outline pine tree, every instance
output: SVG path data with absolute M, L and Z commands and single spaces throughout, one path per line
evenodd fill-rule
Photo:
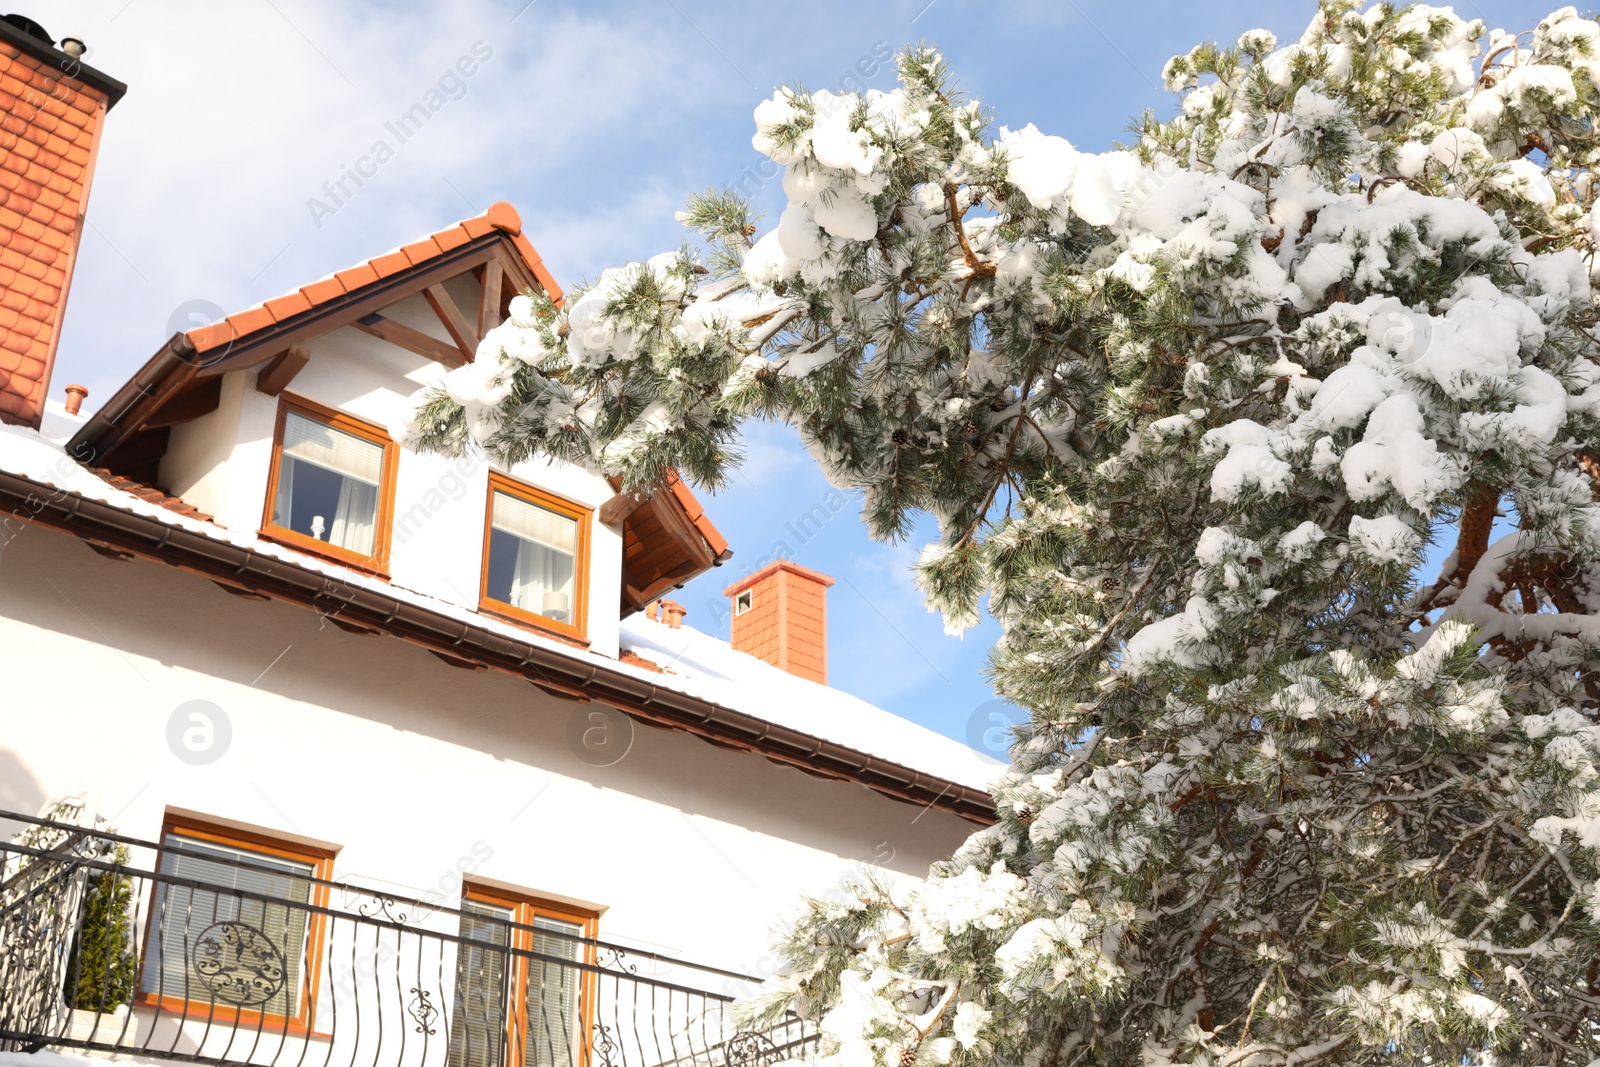
M 738 197 L 706 192 L 680 215 L 705 244 L 608 271 L 559 307 L 533 293 L 396 429 L 418 446 L 450 453 L 477 447 L 508 463 L 539 453 L 582 463 L 646 492 L 672 470 L 714 489 L 737 461 L 737 428 L 752 417 L 793 424 L 834 484 L 865 491 L 864 519 L 877 537 L 903 536 L 916 512 L 936 515 L 942 533 L 918 567 L 922 589 L 957 631 L 988 609 L 1004 627 L 991 661 L 996 688 L 1032 711 L 995 793 L 998 818 L 912 892 L 863 883 L 844 898 L 811 902 L 780 937 L 789 972 L 748 1009 L 754 1019 L 791 1007 L 820 1022 L 828 1067 L 929 1065 L 1591 1063 L 1600 1044 L 1600 350 L 1594 293 L 1600 26 L 1564 8 L 1516 38 L 1438 8 L 1325 0 L 1301 39 L 1282 47 L 1264 30 L 1174 57 L 1163 74 L 1183 103 L 1176 118 L 1142 117 L 1128 146 L 1090 154 L 1030 126 L 1008 130 L 960 93 L 937 52 L 915 47 L 900 56 L 898 89 L 861 95 L 783 90 L 757 107 L 755 146 L 785 168 L 786 210 L 765 236 Z M 1433 545 L 1448 551 L 1436 573 L 1420 571 Z

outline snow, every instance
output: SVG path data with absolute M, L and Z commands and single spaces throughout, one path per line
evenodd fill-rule
M 170 1067 L 174 1061 L 153 1057 L 118 1054 L 113 1058 L 100 1054 L 43 1049 L 29 1053 L 0 1050 L 0 1067 L 104 1067 L 108 1063 L 114 1061 L 127 1067 Z
M 1281 436 L 1248 419 L 1241 419 L 1206 433 L 1202 439 L 1202 449 L 1213 450 L 1225 446 L 1228 452 L 1213 470 L 1211 481 L 1212 499 L 1234 501 L 1246 487 L 1252 487 L 1269 496 L 1285 492 L 1293 480 L 1292 467 L 1274 454 L 1273 445 Z
M 733 649 L 728 642 L 686 625 L 675 629 L 637 613 L 621 621 L 622 646 L 666 669 L 666 682 L 677 690 L 968 786 L 985 788 L 1004 768 L 961 743 L 895 715 L 843 691 L 791 675 L 751 655 Z
M 1403 394 L 1387 397 L 1371 412 L 1363 439 L 1348 449 L 1341 463 L 1345 484 L 1353 499 L 1363 501 L 1381 498 L 1391 487 L 1418 511 L 1427 512 L 1440 495 L 1459 486 L 1464 478 L 1454 459 L 1425 434 L 1425 420 L 1413 396 Z
M 1355 515 L 1350 521 L 1350 534 L 1360 552 L 1375 562 L 1396 565 L 1409 568 L 1417 563 L 1417 553 L 1421 545 L 1421 538 L 1405 521 L 1394 515 L 1385 515 L 1370 519 Z
M 870 240 L 876 233 L 878 226 L 877 217 L 870 203 L 860 195 L 848 190 L 836 190 L 829 196 L 820 197 L 813 208 L 816 223 L 833 236 L 853 240 Z
M 1008 160 L 1007 177 L 1036 208 L 1050 210 L 1057 199 L 1071 187 L 1080 153 L 1064 138 L 1043 134 L 1031 123 L 1019 131 L 1002 130 L 998 145 L 1006 154 Z
M 785 257 L 796 260 L 809 260 L 818 258 L 823 254 L 824 246 L 813 209 L 806 204 L 792 202 L 784 209 L 776 232 L 778 243 Z
M 1157 665 L 1166 664 L 1190 667 L 1198 666 L 1203 660 L 1202 649 L 1212 628 L 1217 624 L 1217 614 L 1206 598 L 1197 596 L 1189 599 L 1183 612 L 1149 624 L 1128 639 L 1122 663 L 1123 670 L 1132 677 L 1139 677 Z
M 259 538 L 252 534 L 186 516 L 113 487 L 69 457 L 61 446 L 28 429 L 0 424 L 0 470 L 181 529 L 323 574 L 342 587 L 367 589 L 578 661 L 592 661 L 659 686 L 689 695 L 965 786 L 984 788 L 1004 766 L 960 743 L 840 691 L 790 675 L 691 628 L 675 630 L 637 614 L 622 622 L 622 642 L 671 670 L 664 674 L 598 655 L 466 608 Z M 0 551 L 23 520 L 0 513 Z M 56 413 L 46 421 L 65 437 L 75 428 L 71 417 Z
M 815 117 L 812 133 L 812 149 L 816 159 L 822 166 L 841 171 L 850 170 L 862 175 L 870 175 L 883 156 L 883 150 L 872 144 L 866 130 L 849 128 L 856 108 L 853 94 L 834 94 L 827 90 L 819 90 L 812 95 Z

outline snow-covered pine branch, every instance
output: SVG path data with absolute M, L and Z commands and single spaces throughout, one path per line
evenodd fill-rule
M 1565 7 L 1520 36 L 1463 20 L 1449 9 L 1325 0 L 1302 38 L 1282 46 L 1263 30 L 1175 57 L 1163 72 L 1183 109 L 1168 122 L 1147 114 L 1132 145 L 1092 154 L 1028 125 L 995 130 L 980 104 L 963 99 L 936 51 L 906 51 L 895 91 L 857 96 L 782 90 L 757 108 L 755 146 L 783 166 L 788 207 L 764 235 L 732 195 L 702 194 L 682 214 L 706 245 L 608 271 L 560 308 L 532 295 L 396 431 L 426 449 L 560 455 L 647 490 L 672 470 L 713 487 L 728 473 L 742 420 L 773 417 L 795 425 L 832 482 L 865 491 L 864 519 L 877 536 L 901 535 L 917 511 L 935 514 L 943 534 L 920 564 L 921 586 L 957 629 L 975 620 L 984 594 L 1004 629 L 992 663 L 997 688 L 1033 711 L 995 796 L 999 818 L 902 900 L 871 884 L 805 908 L 779 942 L 790 967 L 751 1013 L 794 1007 L 822 1022 L 827 1067 L 933 1065 L 1591 1063 L 1600 1042 L 1600 321 L 1595 302 L 1600 26 Z M 1429 543 L 1452 549 L 1439 574 L 1418 574 Z

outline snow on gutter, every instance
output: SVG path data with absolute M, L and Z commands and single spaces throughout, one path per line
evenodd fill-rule
M 53 449 L 56 464 L 51 473 L 66 483 L 93 482 L 93 492 L 0 470 L 0 544 L 10 536 L 5 524 L 19 519 L 73 533 L 103 553 L 155 559 L 205 577 L 232 592 L 283 599 L 316 610 L 346 630 L 389 634 L 422 646 L 456 665 L 494 669 L 520 676 L 552 695 L 610 705 L 647 724 L 688 731 L 710 742 L 750 751 L 817 776 L 854 781 L 897 800 L 947 811 L 984 826 L 994 821 L 993 798 L 984 790 L 961 784 L 697 697 L 665 684 L 667 676 L 594 656 L 483 621 L 470 612 L 453 612 L 421 602 L 423 597 L 274 546 L 171 512 L 116 489 Z

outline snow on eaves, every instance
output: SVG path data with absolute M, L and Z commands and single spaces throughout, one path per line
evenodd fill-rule
M 664 668 L 669 685 L 679 691 L 967 786 L 985 789 L 1005 767 L 963 744 L 839 690 L 788 673 L 752 655 L 734 649 L 724 640 L 687 626 L 676 629 L 638 614 L 621 621 L 621 645 Z

